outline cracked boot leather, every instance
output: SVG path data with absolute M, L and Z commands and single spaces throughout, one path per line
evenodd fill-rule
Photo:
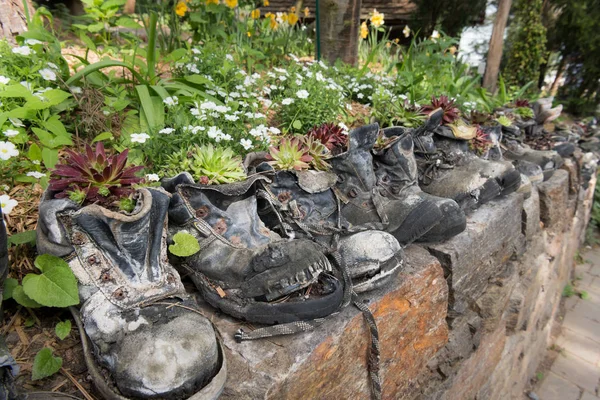
M 322 246 L 312 241 L 304 239 L 285 240 L 266 227 L 258 216 L 255 183 L 267 179 L 258 175 L 241 182 L 217 185 L 196 185 L 189 174 L 183 173 L 173 178 L 163 181 L 163 186 L 174 194 L 169 213 L 171 234 L 186 232 L 196 237 L 200 244 L 200 252 L 180 260 L 180 266 L 186 270 L 208 303 L 233 317 L 255 323 L 279 324 L 325 317 L 341 308 L 344 292 L 343 284 L 338 280 Z
M 215 399 L 224 387 L 226 371 L 224 355 L 216 332 L 210 321 L 194 310 L 197 306 L 194 300 L 187 296 L 178 274 L 168 261 L 166 245 L 167 229 L 167 217 L 170 195 L 162 189 L 142 188 L 136 192 L 137 207 L 130 213 L 113 211 L 95 204 L 80 207 L 68 199 L 54 199 L 48 190 L 40 203 L 40 217 L 37 233 L 38 251 L 66 258 L 78 281 L 81 303 L 79 313 L 74 313 L 75 321 L 83 326 L 82 340 L 88 368 L 97 387 L 107 399 L 126 398 Z M 108 383 L 96 363 L 108 370 L 112 379 Z M 93 357 L 85 348 L 93 347 Z

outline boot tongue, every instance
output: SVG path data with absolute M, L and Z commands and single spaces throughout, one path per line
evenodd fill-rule
M 369 151 L 372 149 L 376 142 L 379 130 L 379 126 L 376 122 L 375 124 L 366 125 L 355 129 L 349 132 L 349 139 L 348 152 L 359 149 L 365 149 Z
M 275 239 L 279 239 L 278 235 L 266 228 L 262 222 L 258 217 L 256 196 L 251 196 L 242 200 L 231 203 L 225 212 L 235 223 L 222 235 L 231 241 L 236 242 L 238 237 L 249 248 L 256 248 L 267 244 Z

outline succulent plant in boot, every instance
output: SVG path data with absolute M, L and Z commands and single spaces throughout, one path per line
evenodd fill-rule
M 197 238 L 201 248 L 198 253 L 177 260 L 184 271 L 188 273 L 208 303 L 233 317 L 255 323 L 280 324 L 324 317 L 338 310 L 342 304 L 344 288 L 324 252 L 324 248 L 315 242 L 303 239 L 285 240 L 265 226 L 258 216 L 255 182 L 267 179 L 257 174 L 242 182 L 220 185 L 196 185 L 190 176 L 184 173 L 162 182 L 163 186 L 174 194 L 169 213 L 171 234 L 184 232 Z
M 81 304 L 78 310 L 72 310 L 81 335 L 88 370 L 97 388 L 105 398 L 116 399 L 130 398 L 143 399 L 166 398 L 178 399 L 197 398 L 217 399 L 224 385 L 226 373 L 224 354 L 217 334 L 210 321 L 194 310 L 197 306 L 193 298 L 188 297 L 177 272 L 169 263 L 167 256 L 167 214 L 171 196 L 161 188 L 140 188 L 134 191 L 132 197 L 136 203 L 132 212 L 115 211 L 97 204 L 81 205 L 65 197 L 57 198 L 57 192 L 49 188 L 41 199 L 37 232 L 37 247 L 39 252 L 65 258 L 78 281 Z
M 309 130 L 306 135 L 317 140 L 327 147 L 328 150 L 334 155 L 339 153 L 345 151 L 347 144 L 347 136 L 341 127 L 332 123 L 327 123 L 314 127 Z
M 415 154 L 419 168 L 419 180 L 422 190 L 436 196 L 453 199 L 458 203 L 463 210 L 468 210 L 476 207 L 502 194 L 508 194 L 517 190 L 520 185 L 520 175 L 509 162 L 498 160 L 483 160 L 470 151 L 468 141 L 458 138 L 449 127 L 441 125 L 443 114 L 440 110 L 430 114 L 428 121 L 421 127 L 411 131 L 415 144 Z
M 309 162 L 311 162 L 312 158 L 309 154 L 309 150 L 303 142 L 298 138 L 281 138 L 277 147 L 273 146 L 269 147 L 269 153 L 266 157 L 270 160 L 269 163 L 279 170 L 301 170 L 310 168 Z
M 429 114 L 438 109 L 441 109 L 443 113 L 442 124 L 449 124 L 453 122 L 459 118 L 460 113 L 459 109 L 455 105 L 455 101 L 450 99 L 447 95 L 442 95 L 438 98 L 432 96 L 431 104 L 423 106 L 421 109 L 422 113 Z

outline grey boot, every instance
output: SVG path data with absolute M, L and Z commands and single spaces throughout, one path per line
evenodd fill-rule
M 344 286 L 337 278 L 323 247 L 312 241 L 304 239 L 286 240 L 266 227 L 258 217 L 255 190 L 255 182 L 267 179 L 257 175 L 242 182 L 218 185 L 196 185 L 189 174 L 181 174 L 174 178 L 163 181 L 163 186 L 175 194 L 170 207 L 170 233 L 184 232 L 194 235 L 200 243 L 201 251 L 180 261 L 208 303 L 233 317 L 251 322 L 269 324 L 279 324 L 324 317 L 340 309 L 344 293 Z
M 225 384 L 226 369 L 224 356 L 217 333 L 209 320 L 192 310 L 197 307 L 194 300 L 187 296 L 178 274 L 168 262 L 166 245 L 167 227 L 167 214 L 170 197 L 164 190 L 147 188 L 137 190 L 137 205 L 132 213 L 115 212 L 94 204 L 80 208 L 68 199 L 53 199 L 53 193 L 46 191 L 40 205 L 40 219 L 38 225 L 38 252 L 65 257 L 79 282 L 79 292 L 82 301 L 79 312 L 73 312 L 79 326 L 88 368 L 95 384 L 105 397 L 111 399 L 133 398 L 216 399 Z M 108 382 L 99 367 L 108 369 Z
M 441 126 L 441 111 L 434 111 L 423 126 L 412 131 L 413 138 L 415 143 L 415 154 L 419 168 L 419 182 L 422 190 L 435 196 L 449 198 L 455 200 L 463 210 L 473 209 L 501 195 L 509 194 L 517 190 L 520 185 L 520 175 L 510 163 L 505 161 L 483 160 L 471 152 L 467 140 L 459 139 L 448 126 Z
M 560 168 L 564 162 L 562 158 L 556 151 L 550 150 L 535 150 L 526 145 L 514 140 L 505 140 L 502 144 L 503 154 L 506 159 L 516 161 L 526 161 L 538 165 L 542 170 L 544 175 L 544 179 L 548 179 L 556 169 Z

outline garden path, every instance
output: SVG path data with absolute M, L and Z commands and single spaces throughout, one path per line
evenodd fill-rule
M 581 255 L 585 263 L 577 265 L 575 273 L 576 291 L 579 295 L 573 295 L 567 299 L 565 304 L 566 312 L 562 327 L 562 331 L 556 342 L 559 353 L 536 393 L 540 400 L 600 400 L 600 252 L 599 248 L 585 250 Z

